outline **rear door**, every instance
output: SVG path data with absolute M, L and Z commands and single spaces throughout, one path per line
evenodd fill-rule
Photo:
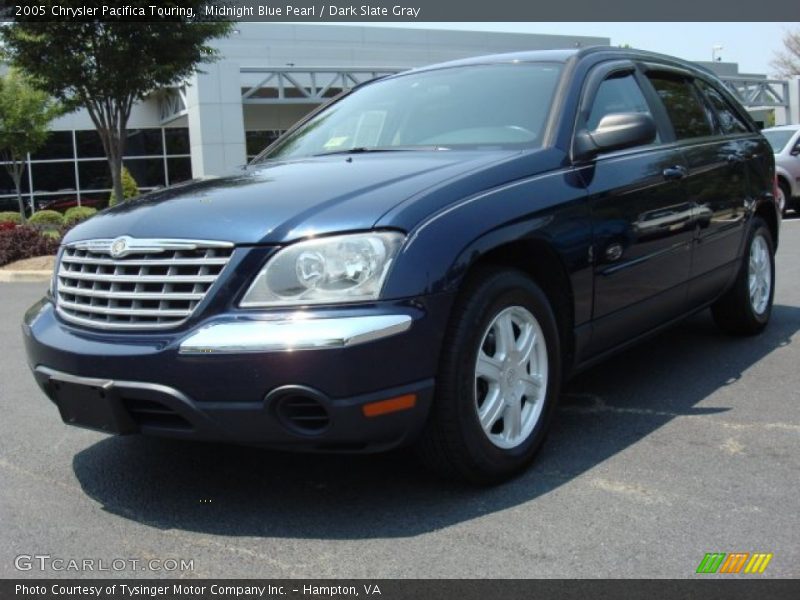
M 693 232 L 691 204 L 687 201 L 684 177 L 688 169 L 681 151 L 672 144 L 670 131 L 664 127 L 665 116 L 642 91 L 642 77 L 633 63 L 620 62 L 598 66 L 587 80 L 576 128 L 593 130 L 605 114 L 628 112 L 649 112 L 660 124 L 658 139 L 652 144 L 599 155 L 588 165 L 580 169 L 589 195 L 594 231 L 594 321 L 589 353 L 599 353 L 648 330 L 684 312 Z
M 664 105 L 672 126 L 675 138 L 688 166 L 687 189 L 687 200 L 692 207 L 695 228 L 689 291 L 689 306 L 701 304 L 714 298 L 730 279 L 742 243 L 747 207 L 747 150 L 743 145 L 743 134 L 732 114 L 718 112 L 726 103 L 718 94 L 708 97 L 714 90 L 685 71 L 673 70 L 658 65 L 648 68 L 646 76 Z M 716 110 L 713 103 L 722 102 Z

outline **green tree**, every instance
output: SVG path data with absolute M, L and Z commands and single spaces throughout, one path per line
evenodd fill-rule
M 784 49 L 776 52 L 775 57 L 771 62 L 771 66 L 776 69 L 777 73 L 783 77 L 791 77 L 800 75 L 800 30 L 792 31 L 786 33 L 783 39 Z
M 49 134 L 48 129 L 50 123 L 60 112 L 60 107 L 48 94 L 31 87 L 22 75 L 13 69 L 0 78 L 0 160 L 5 162 L 5 167 L 15 186 L 21 220 L 25 220 L 24 204 L 21 192 L 21 183 L 27 164 L 28 153 L 34 152 L 44 144 Z
M 47 22 L 21 19 L 0 28 L 0 39 L 4 44 L 6 57 L 10 62 L 30 75 L 34 84 L 71 108 L 85 107 L 99 134 L 109 163 L 115 198 L 121 202 L 124 196 L 121 177 L 122 159 L 125 148 L 125 132 L 133 104 L 158 89 L 178 84 L 194 73 L 199 64 L 215 60 L 218 54 L 209 44 L 210 40 L 227 34 L 233 25 L 230 21 L 214 22 L 197 17 L 194 21 L 184 18 L 156 21 L 90 21 L 66 20 Z M 101 11 L 106 2 L 94 0 L 28 0 L 17 4 L 44 6 L 48 15 L 55 4 L 64 8 L 94 7 Z M 159 1 L 159 8 L 194 9 L 194 15 L 200 15 L 204 0 Z M 149 12 L 153 0 L 129 0 L 126 4 Z

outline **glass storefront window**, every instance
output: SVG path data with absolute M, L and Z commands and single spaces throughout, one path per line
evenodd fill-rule
M 80 158 L 105 158 L 105 152 L 99 134 L 93 130 L 79 130 L 75 132 L 78 156 Z
M 0 196 L 0 212 L 7 212 L 5 211 L 17 212 L 19 209 L 18 200 L 16 196 Z M 26 207 L 29 207 L 30 197 L 26 195 L 23 197 L 23 201 Z
M 192 179 L 191 164 L 191 158 L 167 158 L 167 165 L 169 180 L 168 184 L 172 185 Z
M 72 131 L 52 131 L 49 135 L 44 145 L 36 152 L 31 155 L 31 160 L 70 159 L 74 158 L 74 152 L 72 135 Z
M 66 161 L 62 162 L 52 162 L 32 163 L 33 188 L 35 192 L 44 191 L 50 192 L 63 191 L 76 191 L 76 186 L 74 165 L 74 161 Z
M 105 159 L 100 160 L 84 161 L 79 161 L 78 165 L 79 171 L 79 180 L 81 190 L 102 190 L 111 188 L 111 178 L 108 163 Z
M 0 195 L 15 195 L 16 191 L 13 180 L 9 174 L 4 164 L 0 163 Z M 23 193 L 29 192 L 28 174 L 26 170 L 23 174 L 21 182 L 21 189 Z
M 84 206 L 88 206 L 93 207 L 99 210 L 108 207 L 109 200 L 111 191 L 103 192 L 105 193 L 87 194 L 81 194 L 81 204 Z
M 70 194 L 40 194 L 34 195 L 34 203 L 37 210 L 55 210 L 63 212 L 72 207 L 78 205 L 78 198 L 76 193 Z
M 156 158 L 154 159 L 128 159 L 124 160 L 124 164 L 131 174 L 140 188 L 147 188 L 160 187 L 166 185 L 166 180 L 164 170 L 164 162 L 162 158 Z
M 63 206 L 75 205 L 79 196 L 83 205 L 105 206 L 112 187 L 108 163 L 100 138 L 95 130 L 51 131 L 45 145 L 32 155 L 28 167 L 33 184 L 34 200 L 37 206 Z M 139 187 L 144 191 L 186 181 L 192 178 L 188 127 L 161 128 L 128 129 L 124 164 L 136 180 Z M 0 162 L 0 197 L 13 196 L 15 192 L 12 180 Z M 26 169 L 22 182 L 22 193 L 30 194 L 29 175 Z M 77 181 L 75 174 L 76 163 L 78 174 Z
M 169 155 L 190 154 L 190 141 L 188 128 L 164 128 L 164 134 L 166 145 L 166 154 Z
M 163 156 L 162 137 L 161 129 L 138 129 L 136 130 L 127 130 L 126 146 L 124 156 Z
M 248 161 L 253 158 L 273 142 L 281 135 L 282 131 L 276 130 L 253 130 L 245 132 L 246 138 L 246 149 Z

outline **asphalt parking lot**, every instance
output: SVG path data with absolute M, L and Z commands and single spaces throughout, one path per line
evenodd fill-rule
M 799 577 L 800 569 L 800 219 L 784 222 L 778 258 L 777 289 L 772 324 L 760 338 L 735 339 L 718 332 L 707 312 L 579 376 L 566 387 L 550 438 L 532 469 L 513 482 L 491 489 L 475 489 L 442 482 L 423 472 L 406 452 L 375 456 L 288 455 L 257 449 L 129 437 L 117 438 L 65 426 L 35 385 L 26 367 L 19 328 L 22 312 L 44 291 L 44 284 L 0 284 L 2 358 L 0 362 L 0 578 L 76 576 L 72 571 L 16 571 L 15 557 L 26 553 L 69 559 L 193 559 L 194 570 L 169 574 L 184 577 L 567 577 L 691 577 L 706 552 L 771 552 L 774 556 L 763 577 Z M 164 572 L 124 571 L 125 576 L 165 576 Z M 110 576 L 114 572 L 93 572 L 87 576 Z

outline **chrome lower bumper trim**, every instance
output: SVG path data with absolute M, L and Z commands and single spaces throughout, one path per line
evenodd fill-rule
M 234 353 L 272 352 L 349 347 L 401 333 L 410 328 L 412 319 L 409 315 L 373 315 L 367 316 L 332 318 L 299 318 L 269 321 L 242 321 L 213 324 L 199 330 L 191 335 L 181 343 L 179 353 L 184 354 Z
M 114 388 L 137 389 L 145 390 L 155 392 L 169 396 L 178 400 L 185 404 L 191 403 L 188 397 L 178 390 L 169 386 L 154 383 L 106 379 L 80 376 L 60 371 L 40 365 L 34 368 L 34 372 L 45 376 L 50 380 L 98 388 L 106 390 L 110 390 Z

